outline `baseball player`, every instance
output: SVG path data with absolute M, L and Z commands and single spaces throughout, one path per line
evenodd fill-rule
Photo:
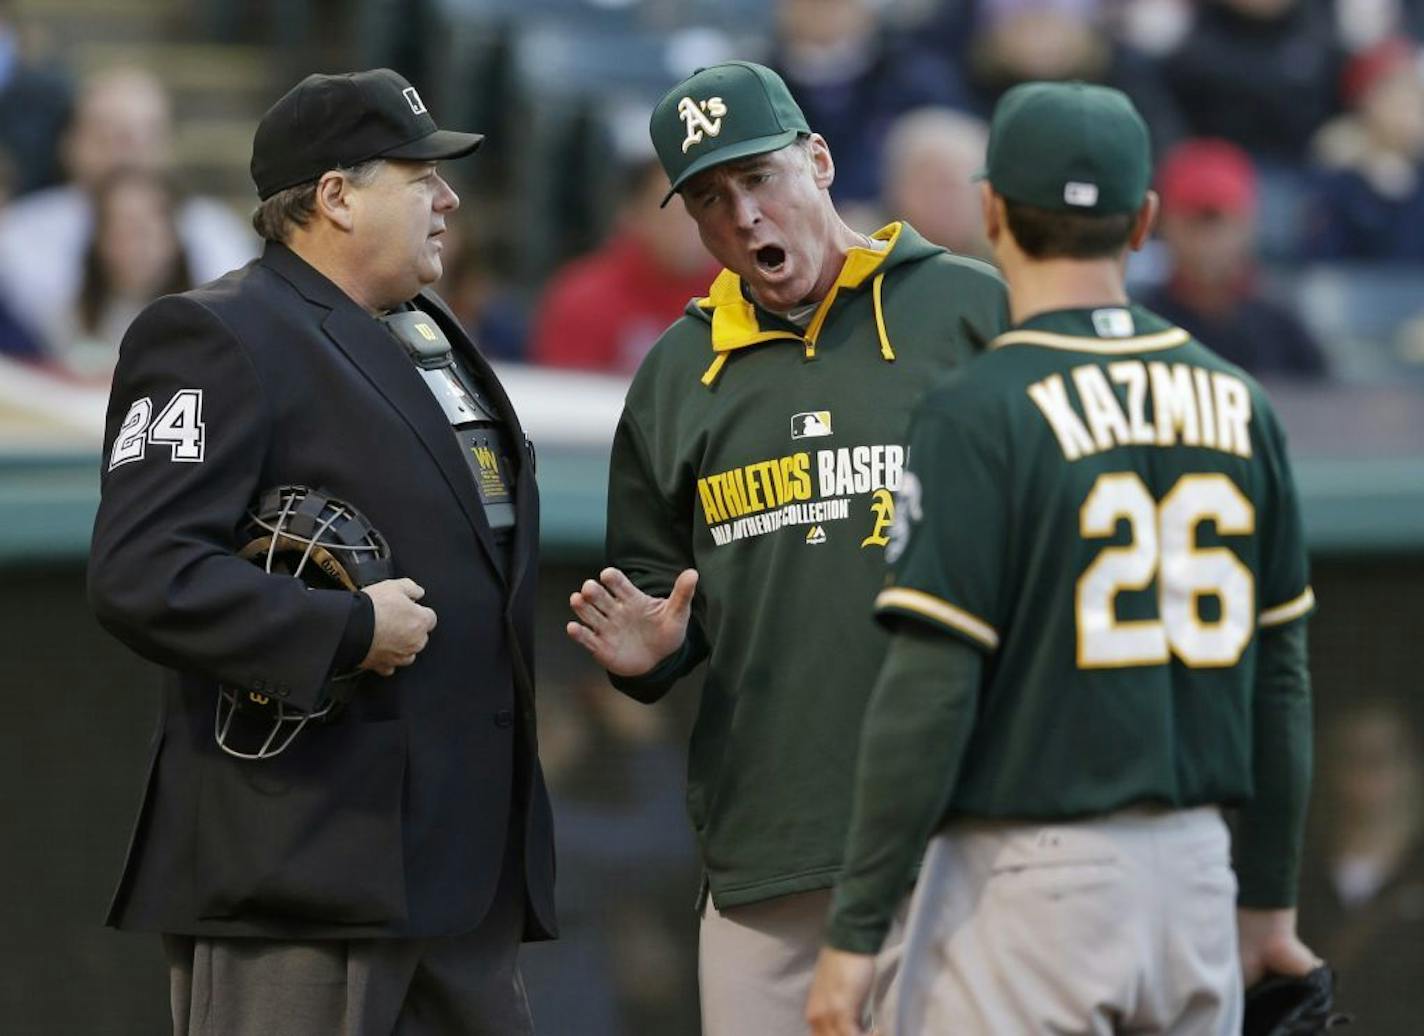
M 866 715 L 846 862 L 806 1015 L 817 1036 L 855 1034 L 872 962 L 906 879 L 933 830 L 910 913 L 901 983 L 888 1026 L 893 1033 L 1235 1033 L 1240 1032 L 1242 989 L 1265 970 L 1301 975 L 1319 962 L 1295 937 L 1294 893 L 1310 770 L 1311 723 L 1304 618 L 1313 608 L 1298 505 L 1281 429 L 1260 386 L 1182 331 L 1126 299 L 1123 257 L 1146 240 L 1155 214 L 1147 128 L 1123 93 L 1094 85 L 1037 83 L 1016 87 L 1000 101 L 992 124 L 983 197 L 987 231 L 1010 288 L 1013 325 L 983 357 L 933 390 L 916 413 L 891 547 L 893 580 L 876 598 L 875 614 L 894 636 Z M 1235 869 L 1222 806 L 1240 806 Z
M 844 846 L 860 720 L 887 638 L 863 619 L 883 578 L 883 555 L 902 473 L 909 409 L 934 378 L 974 355 L 1006 324 L 1004 286 L 984 263 L 952 256 L 899 222 L 864 237 L 841 221 L 829 195 L 836 168 L 823 138 L 811 131 L 780 78 L 763 66 L 735 61 L 701 70 L 669 92 L 652 113 L 651 134 L 668 176 L 723 271 L 653 348 L 632 382 L 611 455 L 607 569 L 572 595 L 571 633 L 632 697 L 652 702 L 704 659 L 710 660 L 691 747 L 687 797 L 707 876 L 700 942 L 700 986 L 705 1036 L 773 1036 L 804 1031 L 802 1012 Z

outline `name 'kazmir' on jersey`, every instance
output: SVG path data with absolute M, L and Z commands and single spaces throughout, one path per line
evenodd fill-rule
M 929 395 L 917 417 L 888 556 L 894 564 L 893 583 L 876 598 L 877 614 L 911 616 L 959 635 L 992 653 L 979 715 L 949 813 L 981 817 L 1060 818 L 1107 812 L 1145 800 L 1178 808 L 1240 801 L 1251 794 L 1251 708 L 1257 629 L 1298 620 L 1313 608 L 1298 503 L 1279 424 L 1261 388 L 1246 374 L 1149 311 L 1135 307 L 1059 311 L 1036 316 L 996 339 L 990 352 Z

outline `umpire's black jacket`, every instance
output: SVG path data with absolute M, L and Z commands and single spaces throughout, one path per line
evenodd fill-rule
M 491 905 L 509 831 L 523 832 L 527 885 L 526 938 L 554 933 L 552 819 L 535 749 L 532 672 L 538 506 L 531 454 L 520 447 L 515 554 L 505 576 L 472 479 L 444 414 L 397 341 L 365 311 L 290 250 L 274 243 L 259 260 L 205 287 L 156 301 L 134 322 L 122 346 L 106 424 L 103 488 L 88 570 L 90 601 L 103 625 L 137 652 L 169 669 L 143 804 L 108 922 L 119 927 L 180 933 L 302 938 L 447 935 L 474 929 Z M 214 743 L 214 713 L 218 682 L 259 689 L 302 707 L 313 704 L 333 662 L 353 606 L 349 593 L 309 589 L 235 557 L 237 527 L 260 489 L 290 483 L 320 488 L 355 505 L 389 541 L 397 573 L 422 585 L 439 624 L 414 664 L 385 679 L 368 674 L 345 716 L 329 727 L 308 726 L 282 755 L 261 762 L 232 759 Z M 517 444 L 526 442 L 515 415 L 486 364 L 439 301 L 424 295 L 417 300 L 488 383 Z M 162 420 L 166 406 L 186 389 L 185 402 Z M 523 822 L 511 816 L 512 803 L 523 803 Z

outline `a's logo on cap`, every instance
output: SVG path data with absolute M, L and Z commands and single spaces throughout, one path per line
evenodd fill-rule
M 425 114 L 427 109 L 423 101 L 417 91 L 414 87 L 407 87 L 402 91 L 403 95 L 412 111 L 416 115 Z
M 714 137 L 719 134 L 722 126 L 722 117 L 727 114 L 727 108 L 720 97 L 713 97 L 699 103 L 695 101 L 689 96 L 684 96 L 680 101 L 677 109 L 679 117 L 685 122 L 687 133 L 682 145 L 682 151 L 685 155 L 690 147 L 704 140 L 704 134 Z
M 1097 203 L 1100 192 L 1096 184 L 1069 181 L 1064 185 L 1064 202 L 1069 205 L 1083 207 L 1094 207 Z

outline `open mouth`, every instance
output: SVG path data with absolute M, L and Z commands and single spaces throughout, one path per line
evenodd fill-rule
M 768 245 L 757 249 L 755 253 L 756 262 L 759 268 L 767 272 L 776 272 L 780 270 L 786 261 L 786 254 L 783 248 L 773 245 Z

